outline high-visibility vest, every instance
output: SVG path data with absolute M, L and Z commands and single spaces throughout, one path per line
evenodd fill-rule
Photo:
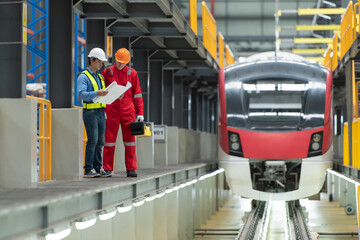
M 105 108 L 106 106 L 107 105 L 99 102 L 97 103 L 84 103 L 83 106 L 84 109 L 90 109 Z M 87 70 L 86 70 L 81 73 L 83 73 L 88 77 L 92 84 L 95 92 L 99 90 L 98 85 L 95 79 L 91 73 Z M 105 85 L 104 80 L 101 74 L 98 74 L 99 77 L 101 81 L 102 89 L 105 89 Z

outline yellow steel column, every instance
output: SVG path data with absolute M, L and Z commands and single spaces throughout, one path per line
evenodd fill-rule
M 345 122 L 343 128 L 343 159 L 343 164 L 347 166 L 351 165 L 350 164 L 349 159 L 349 151 L 348 134 L 348 122 Z

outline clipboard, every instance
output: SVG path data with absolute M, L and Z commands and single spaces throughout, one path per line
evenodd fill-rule
M 93 102 L 96 103 L 101 102 L 99 103 L 107 104 L 111 104 L 123 94 L 132 86 L 130 82 L 127 82 L 126 86 L 124 86 L 118 85 L 114 80 L 105 90 L 109 91 L 108 92 L 108 94 L 104 96 L 98 96 L 93 99 Z

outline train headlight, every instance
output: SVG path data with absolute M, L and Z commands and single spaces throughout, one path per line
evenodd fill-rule
M 236 142 L 231 144 L 231 148 L 234 150 L 238 150 L 240 147 L 239 143 Z
M 314 133 L 312 140 L 315 142 L 319 142 L 321 139 L 322 138 L 320 134 L 316 133 L 315 135 Z
M 313 150 L 318 150 L 320 148 L 320 144 L 317 142 L 312 143 L 312 146 L 311 146 Z
M 228 131 L 228 140 L 229 154 L 231 155 L 240 156 L 238 157 L 243 157 L 243 153 L 242 150 L 240 137 L 238 133 Z
M 238 142 L 239 138 L 237 134 L 231 134 L 230 137 L 230 141 L 233 142 Z
M 317 133 L 313 133 L 310 139 L 309 149 L 308 153 L 308 157 L 311 157 L 321 155 L 322 153 L 323 132 L 315 132 Z

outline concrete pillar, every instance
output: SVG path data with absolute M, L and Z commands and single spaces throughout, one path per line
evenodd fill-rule
M 327 182 L 326 180 L 327 186 L 327 193 L 328 191 L 329 200 L 333 201 L 334 195 L 334 189 L 333 174 L 332 174 L 328 172 L 327 175 Z
M 186 221 L 186 230 L 185 228 L 186 234 L 186 239 L 190 239 L 194 238 L 194 233 L 193 224 L 194 226 L 193 211 L 194 206 L 193 197 L 193 185 L 183 188 L 186 195 L 185 197 L 185 201 L 187 204 L 186 208 L 184 209 L 186 212 L 186 219 L 187 217 L 188 221 Z
M 179 231 L 178 226 L 179 216 L 178 218 L 179 210 L 178 195 L 178 191 L 174 191 L 166 195 L 167 197 L 168 202 L 167 207 L 167 239 L 170 240 L 176 240 L 178 239 Z
M 112 222 L 112 229 L 113 239 L 118 239 L 135 240 L 136 238 L 136 223 L 135 212 L 135 208 L 133 207 L 130 211 L 123 213 L 117 213 Z
M 355 184 L 351 182 L 347 181 L 346 182 L 346 190 L 347 188 L 346 196 L 345 211 L 348 215 L 352 215 L 355 214 L 356 210 L 356 194 Z
M 194 162 L 194 151 L 198 151 L 198 149 L 196 149 L 195 142 L 195 131 L 191 129 L 187 129 L 189 130 L 186 130 L 186 162 Z
M 189 206 L 188 205 L 186 201 L 187 200 L 186 195 L 187 195 L 186 190 L 182 189 L 179 189 L 178 192 L 178 200 L 179 198 L 178 205 L 179 210 L 178 217 L 178 240 L 186 240 L 186 225 L 187 225 L 186 221 L 183 220 L 185 219 L 189 219 L 187 215 L 187 210 Z
M 153 130 L 154 140 L 154 148 L 155 152 L 154 157 L 154 165 L 157 166 L 167 166 L 168 164 L 168 135 L 167 126 L 163 125 L 155 125 Z
M 334 175 L 332 175 L 334 186 L 333 185 L 334 191 L 333 197 L 334 201 L 339 201 L 340 197 L 339 190 L 339 185 L 340 185 L 339 181 L 340 181 L 338 176 Z
M 346 203 L 346 194 L 348 190 L 347 189 L 346 182 L 347 181 L 342 178 L 339 178 L 340 185 L 339 190 L 339 202 L 341 207 L 345 207 Z
M 139 169 L 148 168 L 154 168 L 154 136 L 152 133 L 152 136 L 148 137 L 138 137 L 136 138 L 137 164 Z M 154 127 L 154 123 L 151 123 L 151 129 L 155 128 Z
M 38 182 L 37 165 L 37 101 L 33 99 L 0 99 L 0 149 L 1 155 L 0 162 L 2 167 L 0 169 L 0 188 L 17 188 L 36 187 Z
M 193 160 L 191 161 L 195 162 L 200 160 L 201 144 L 200 145 L 201 137 L 201 132 L 197 131 L 194 131 L 193 134 L 194 139 L 193 152 Z
M 142 205 L 140 207 L 136 207 L 135 209 L 136 219 L 136 227 L 135 225 L 136 230 L 135 231 L 137 240 L 141 240 L 145 239 L 152 240 L 154 239 L 154 202 L 152 201 L 150 202 L 146 202 Z
M 168 164 L 178 164 L 179 162 L 179 131 L 178 127 L 167 127 L 167 137 L 168 145 L 167 143 L 168 150 L 167 148 L 168 154 Z
M 83 125 L 82 110 L 75 108 L 70 108 L 66 109 L 53 109 L 52 112 L 52 177 L 56 180 L 80 180 L 83 175 L 84 154 L 83 139 Z
M 204 132 L 201 132 L 200 135 L 200 145 L 199 143 L 200 149 L 200 158 L 203 162 L 203 160 L 208 160 L 211 158 L 212 148 L 216 147 L 212 145 L 212 134 Z
M 168 218 L 167 209 L 167 205 L 168 203 L 166 195 L 164 197 L 158 198 L 154 200 L 154 239 L 157 240 L 167 240 L 167 235 L 168 221 L 167 216 Z
M 74 51 L 74 37 L 73 14 L 73 0 L 64 0 L 60 1 L 56 0 L 49 0 L 49 57 L 49 98 L 51 101 L 53 108 L 71 108 L 73 104 L 73 91 L 74 71 L 73 67 Z M 89 39 L 87 39 L 87 46 L 89 46 Z
M 182 128 L 179 128 L 179 142 L 178 140 L 179 146 L 179 163 L 185 163 L 186 161 L 187 143 L 187 130 Z
M 28 1 L 23 0 L 21 1 L 2 1 L 0 4 L 0 48 L 1 53 L 0 58 L 0 71 L 2 74 L 1 80 L 0 97 L 3 98 L 21 98 L 25 96 L 26 74 L 26 57 L 27 31 L 22 28 L 26 27 L 26 22 L 27 10 L 26 6 Z M 25 20 L 25 27 L 23 25 Z
M 112 223 L 113 217 L 112 219 L 104 220 L 104 221 L 97 218 L 96 224 L 86 229 L 80 231 L 81 238 L 79 238 L 83 240 L 90 239 L 99 239 L 110 240 L 114 239 L 112 236 L 113 232 L 112 231 Z

